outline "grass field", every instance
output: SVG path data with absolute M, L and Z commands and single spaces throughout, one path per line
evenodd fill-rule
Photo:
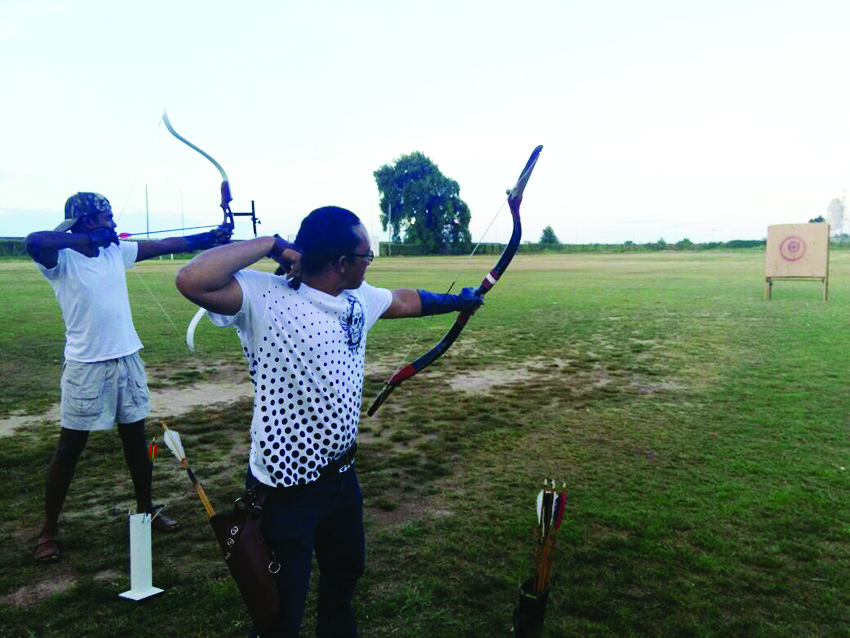
M 367 570 L 355 601 L 362 635 L 407 637 L 508 636 L 519 583 L 531 574 L 535 496 L 544 477 L 566 482 L 569 498 L 557 551 L 546 618 L 546 636 L 850 636 L 850 491 L 847 412 L 850 300 L 850 252 L 833 252 L 829 303 L 815 283 L 778 282 L 771 302 L 762 301 L 763 252 L 727 252 L 519 256 L 445 359 L 397 390 L 374 419 L 363 419 L 358 466 L 367 505 Z M 66 558 L 55 566 L 37 566 L 31 556 L 42 512 L 44 471 L 54 448 L 57 425 L 45 422 L 0 440 L 0 536 L 0 636 L 246 636 L 250 625 L 196 497 L 171 458 L 159 456 L 155 490 L 184 527 L 179 534 L 153 537 L 154 584 L 166 592 L 140 605 L 117 597 L 129 587 L 126 514 L 133 500 L 116 433 L 91 436 L 61 519 Z M 0 416 L 40 412 L 57 400 L 63 332 L 52 290 L 29 262 L 0 264 L 2 380 Z M 216 366 L 241 360 L 236 336 L 204 323 L 196 335 L 198 354 L 189 356 L 181 339 L 194 310 L 172 287 L 177 260 L 144 264 L 129 280 L 134 315 L 151 376 L 161 386 L 214 377 Z M 245 466 L 250 405 L 243 401 L 225 409 L 204 407 L 168 422 L 182 433 L 187 453 L 215 506 L 224 510 L 238 493 Z M 452 319 L 442 317 L 379 323 L 369 335 L 365 407 L 416 339 L 408 360 L 434 345 Z M 367 278 L 377 286 L 443 289 L 460 270 L 459 285 L 477 285 L 493 259 L 383 258 L 375 261 Z M 313 635 L 313 606 L 309 607 L 303 635 Z

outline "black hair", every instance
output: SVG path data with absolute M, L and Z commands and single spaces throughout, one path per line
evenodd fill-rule
M 361 224 L 360 219 L 352 212 L 344 208 L 333 206 L 325 206 L 312 211 L 303 220 L 295 240 L 295 246 L 302 252 L 301 269 L 304 274 L 317 274 L 341 257 L 355 250 L 361 239 L 354 231 L 355 227 Z

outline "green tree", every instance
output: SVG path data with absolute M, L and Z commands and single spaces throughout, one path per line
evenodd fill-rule
M 547 225 L 543 230 L 539 242 L 540 244 L 548 246 L 560 246 L 561 244 L 554 231 L 551 226 Z
M 403 233 L 405 243 L 424 245 L 429 252 L 439 254 L 468 252 L 471 246 L 471 238 L 469 230 L 470 213 L 468 205 L 458 196 L 460 188 L 457 182 L 443 175 L 435 164 L 424 154 L 418 151 L 398 158 L 393 165 L 385 164 L 373 173 L 380 193 L 381 224 L 384 231 L 392 224 L 392 241 L 399 241 Z

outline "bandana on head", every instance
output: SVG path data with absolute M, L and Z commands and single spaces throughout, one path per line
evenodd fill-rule
M 111 212 L 111 206 L 108 200 L 103 196 L 97 193 L 87 192 L 79 192 L 67 199 L 65 206 L 65 219 L 60 225 L 55 228 L 55 232 L 63 232 L 71 228 L 81 217 L 90 216 L 95 216 L 103 212 Z

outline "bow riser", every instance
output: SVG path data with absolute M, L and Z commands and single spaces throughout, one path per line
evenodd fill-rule
M 229 182 L 227 181 L 222 181 L 220 189 L 221 195 L 221 203 L 220 205 L 224 212 L 227 219 L 231 224 L 235 224 L 231 210 L 229 205 L 232 199 Z

